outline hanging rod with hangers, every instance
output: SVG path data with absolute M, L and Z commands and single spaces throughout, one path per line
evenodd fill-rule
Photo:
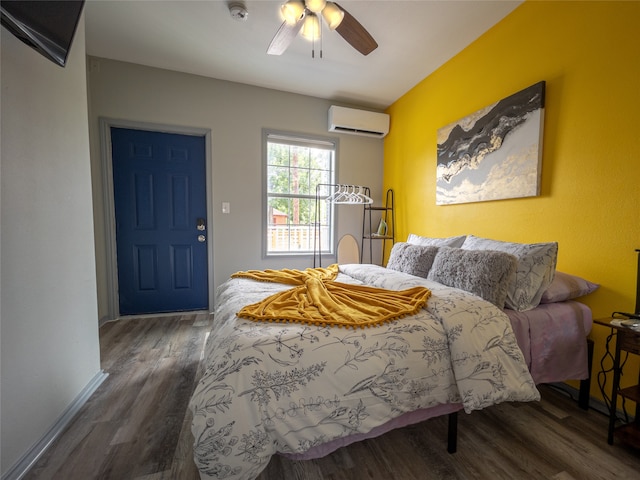
M 323 199 L 332 204 L 337 205 L 365 205 L 374 203 L 369 192 L 369 187 L 346 184 L 316 184 L 315 204 L 316 220 L 314 224 L 314 232 L 313 247 L 314 253 L 313 263 L 314 269 L 316 266 L 316 258 L 317 256 L 319 266 L 322 266 L 322 251 L 319 219 L 321 211 L 320 201 Z M 321 193 L 322 189 L 331 191 L 325 198 Z
M 326 199 L 327 202 L 335 204 L 372 204 L 373 200 L 365 193 L 368 189 L 362 186 L 345 184 L 335 184 L 331 186 L 335 189 Z

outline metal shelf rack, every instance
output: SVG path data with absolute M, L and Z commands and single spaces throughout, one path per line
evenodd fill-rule
M 392 246 L 395 242 L 395 209 L 394 193 L 392 189 L 387 189 L 384 206 L 374 206 L 371 204 L 364 204 L 364 210 L 362 232 L 362 246 L 360 254 L 360 262 L 363 263 L 365 246 L 368 243 L 369 257 L 369 263 L 373 263 L 373 244 L 374 240 L 382 242 L 381 266 L 385 264 L 386 241 L 390 241 Z M 386 224 L 385 231 L 380 233 L 377 227 L 374 231 L 373 224 L 374 217 L 377 221 L 379 217 L 372 215 L 375 212 L 380 212 L 380 220 Z M 365 195 L 370 196 L 370 191 L 366 186 Z

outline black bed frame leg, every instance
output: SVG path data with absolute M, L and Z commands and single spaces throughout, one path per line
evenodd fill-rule
M 578 398 L 580 408 L 587 410 L 589 409 L 590 394 L 590 390 L 592 371 L 593 356 L 594 344 L 593 340 L 587 338 L 588 360 L 588 378 L 580 381 L 579 396 L 579 400 Z
M 453 412 L 448 415 L 448 438 L 447 451 L 451 454 L 456 453 L 457 447 L 457 426 L 458 412 Z

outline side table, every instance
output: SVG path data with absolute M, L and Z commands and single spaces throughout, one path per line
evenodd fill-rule
M 624 318 L 605 318 L 603 319 L 595 319 L 594 323 L 611 329 L 606 341 L 606 351 L 601 361 L 601 370 L 598 374 L 598 383 L 609 412 L 608 444 L 613 444 L 615 433 L 622 441 L 640 449 L 640 373 L 636 385 L 620 389 L 620 379 L 629 354 L 640 355 L 640 328 L 624 326 L 620 323 Z M 631 421 L 625 407 L 626 399 L 636 402 L 635 419 Z M 613 383 L 609 397 L 606 387 L 607 373 L 613 371 Z M 622 408 L 623 418 L 619 418 L 617 408 L 618 395 L 622 398 Z M 611 345 L 612 338 L 616 338 L 614 350 Z M 622 421 L 622 425 L 616 428 L 616 421 Z M 605 367 L 605 363 L 611 363 L 610 368 Z

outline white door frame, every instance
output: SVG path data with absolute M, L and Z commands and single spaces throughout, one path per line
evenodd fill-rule
M 212 161 L 211 130 L 202 128 L 160 124 L 108 118 L 99 118 L 103 198 L 107 287 L 107 310 L 106 320 L 114 320 L 120 317 L 118 290 L 115 217 L 112 150 L 111 145 L 111 127 L 145 130 L 149 131 L 200 136 L 205 137 L 206 201 L 207 220 L 208 294 L 208 300 L 209 310 L 214 304 L 213 279 L 213 232 L 212 203 L 213 199 L 212 188 Z

